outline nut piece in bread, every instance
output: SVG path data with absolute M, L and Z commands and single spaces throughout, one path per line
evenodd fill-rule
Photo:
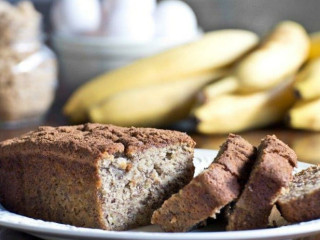
M 293 150 L 274 136 L 267 136 L 262 141 L 258 149 L 258 156 L 252 170 L 248 181 L 244 189 L 236 203 L 233 211 L 229 217 L 228 221 L 227 230 L 244 230 L 264 228 L 268 226 L 268 218 L 274 205 L 284 188 L 287 188 L 292 178 L 292 171 L 297 163 L 297 157 Z
M 78 126 L 56 127 L 42 127 L 21 137 L 5 141 L 0 144 L 0 203 L 10 211 L 34 218 L 51 221 L 83 227 L 98 228 L 109 230 L 124 230 L 150 224 L 151 215 L 172 193 L 176 192 L 191 180 L 194 172 L 193 162 L 193 155 L 194 141 L 184 133 L 146 128 L 123 128 L 110 125 L 94 124 L 87 124 Z

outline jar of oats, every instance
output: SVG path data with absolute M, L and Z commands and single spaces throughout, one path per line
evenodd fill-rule
M 40 122 L 43 118 L 50 107 L 53 101 L 57 84 L 57 69 L 56 58 L 54 54 L 48 47 L 43 44 L 41 30 L 41 16 L 34 8 L 30 2 L 21 2 L 14 6 L 5 1 L 0 1 L 0 127 L 17 127 L 31 123 Z

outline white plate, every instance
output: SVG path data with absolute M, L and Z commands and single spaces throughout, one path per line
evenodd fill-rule
M 185 233 L 164 233 L 156 226 L 148 226 L 130 231 L 122 231 L 118 232 L 112 231 L 105 231 L 97 229 L 80 228 L 62 224 L 37 220 L 12 213 L 7 211 L 0 204 L 0 226 L 25 232 L 46 239 L 56 240 L 67 239 L 88 239 L 92 240 L 97 239 L 121 239 L 160 240 L 209 240 L 260 239 L 285 239 L 301 237 L 314 234 L 320 231 L 320 219 L 293 225 L 275 228 L 245 231 L 231 231 L 229 232 L 213 230 L 212 226 L 208 228 L 197 231 Z M 209 165 L 212 160 L 217 153 L 217 151 L 196 149 L 194 158 L 197 173 L 201 169 Z M 299 162 L 297 171 L 301 170 L 311 165 Z

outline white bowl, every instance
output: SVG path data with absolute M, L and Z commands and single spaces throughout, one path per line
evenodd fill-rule
M 177 40 L 169 39 L 156 39 L 149 42 L 132 42 L 124 39 L 120 39 L 92 36 L 81 36 L 53 35 L 53 44 L 58 54 L 60 64 L 62 83 L 68 90 L 73 90 L 80 85 L 98 75 L 123 66 L 137 59 L 145 57 L 175 46 L 197 39 L 203 33 L 199 32 L 197 36 Z

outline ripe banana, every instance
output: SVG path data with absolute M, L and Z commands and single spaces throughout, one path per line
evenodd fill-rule
M 90 120 L 94 122 L 115 124 L 122 126 L 136 126 L 149 127 L 162 126 L 187 117 L 193 104 L 193 101 L 196 94 L 204 85 L 218 77 L 221 77 L 225 70 L 218 70 L 220 71 L 206 72 L 188 79 L 172 82 L 163 83 L 137 88 L 127 90 L 113 95 L 103 101 L 103 102 L 92 107 L 89 112 Z
M 295 101 L 292 89 L 292 78 L 284 82 L 283 82 L 274 88 L 273 89 L 261 92 L 247 94 L 228 94 L 219 96 L 211 99 L 206 103 L 196 108 L 193 112 L 193 114 L 198 121 L 197 130 L 202 133 L 207 134 L 218 134 L 243 131 L 249 129 L 266 126 L 276 122 L 282 119 L 286 112 L 292 105 Z
M 308 63 L 301 73 L 299 73 L 298 78 L 299 80 L 295 83 L 294 88 L 297 95 L 300 99 L 308 100 L 318 98 L 320 97 L 320 58 L 315 58 Z
M 77 122 L 86 120 L 89 108 L 99 103 L 113 94 L 128 89 L 161 83 L 177 81 L 193 74 L 217 68 L 223 67 L 232 63 L 257 44 L 258 40 L 257 35 L 251 32 L 243 30 L 221 30 L 205 34 L 202 38 L 197 41 L 178 47 L 171 49 L 159 54 L 143 59 L 137 61 L 127 66 L 103 75 L 99 76 L 80 87 L 71 97 L 66 104 L 64 108 L 64 112 L 72 121 Z
M 311 42 L 310 46 L 309 59 L 312 59 L 320 57 L 320 32 L 317 32 L 310 35 Z
M 320 131 L 320 98 L 317 99 L 308 101 L 302 101 L 298 102 L 290 109 L 289 114 L 289 125 L 293 128 L 311 130 L 316 131 Z
M 202 104 L 207 102 L 211 99 L 221 95 L 227 92 L 232 92 L 237 86 L 237 81 L 234 76 L 230 75 L 213 83 L 209 84 L 206 86 L 199 92 L 197 100 L 197 105 Z
M 261 46 L 251 53 L 241 61 L 237 65 L 232 75 L 213 84 L 210 91 L 217 94 L 214 97 L 220 94 L 233 92 L 239 90 L 242 92 L 254 92 L 269 89 L 275 86 L 296 72 L 306 59 L 309 52 L 309 37 L 303 27 L 297 23 L 288 21 L 286 21 L 279 24 Z M 214 90 L 215 87 L 219 90 Z

